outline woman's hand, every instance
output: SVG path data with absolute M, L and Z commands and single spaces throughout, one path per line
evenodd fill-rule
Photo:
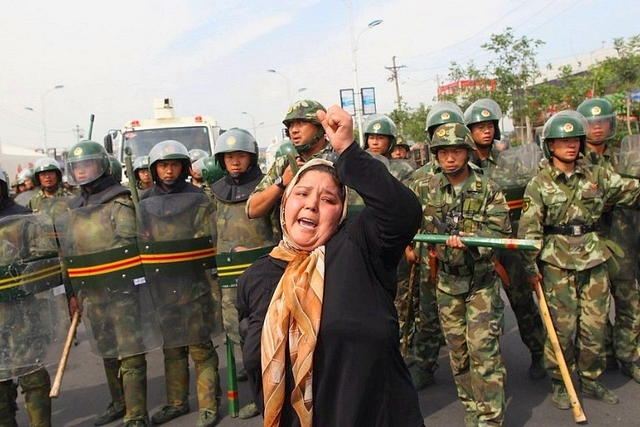
M 327 136 L 334 150 L 339 154 L 340 154 L 354 142 L 353 123 L 351 115 L 346 111 L 337 105 L 332 105 L 326 112 L 319 110 L 316 114 L 318 118 L 321 122 L 325 130 Z

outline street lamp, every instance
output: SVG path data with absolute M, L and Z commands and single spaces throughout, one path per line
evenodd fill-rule
M 352 8 L 351 6 L 348 7 L 349 12 L 350 32 L 352 51 L 352 58 L 354 78 L 354 100 L 355 118 L 357 123 L 359 136 L 359 143 L 361 147 L 364 147 L 364 140 L 362 119 L 363 109 L 361 91 L 358 80 L 357 59 L 358 42 L 361 35 L 367 30 L 381 24 L 384 20 L 378 19 L 372 21 L 358 34 L 357 39 L 354 35 Z
M 253 135 L 255 139 L 256 137 L 256 128 L 255 117 L 251 114 L 245 111 L 240 112 L 244 115 L 247 115 L 251 117 L 253 129 Z
M 267 72 L 279 75 L 285 79 L 287 92 L 287 97 L 289 105 L 293 104 L 292 103 L 291 93 L 290 86 L 290 81 L 288 77 L 274 69 L 268 69 Z
M 48 149 L 47 142 L 46 114 L 45 103 L 46 96 L 55 90 L 64 88 L 64 85 L 55 85 L 54 87 L 45 92 L 40 95 L 41 111 L 41 121 L 43 129 L 43 142 L 44 154 L 47 154 Z M 27 107 L 24 108 L 32 112 L 35 110 L 31 107 Z

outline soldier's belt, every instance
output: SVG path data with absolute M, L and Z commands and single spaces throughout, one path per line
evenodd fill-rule
M 545 234 L 552 234 L 570 236 L 574 237 L 581 236 L 588 233 L 598 231 L 597 225 L 593 224 L 587 225 L 575 225 L 555 226 L 545 225 L 543 229 Z
M 445 272 L 446 274 L 458 276 L 469 276 L 473 274 L 473 270 L 466 266 L 453 266 L 449 264 L 445 263 L 441 261 L 438 261 L 438 270 Z
M 212 244 L 211 237 L 207 236 L 197 238 L 170 241 L 145 242 L 140 244 L 140 257 L 147 272 L 161 273 L 182 274 L 192 273 L 209 269 L 216 268 L 215 255 L 215 250 Z
M 272 250 L 273 246 L 269 246 L 256 249 L 238 252 L 230 252 L 217 254 L 216 259 L 219 282 L 222 288 L 232 288 L 237 287 L 238 278 L 253 262 L 262 256 L 267 254 Z

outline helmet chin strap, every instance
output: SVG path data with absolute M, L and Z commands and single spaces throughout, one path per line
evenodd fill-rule
M 449 172 L 443 170 L 443 173 L 446 175 L 454 176 L 458 175 L 464 170 L 466 165 L 463 166 L 453 171 Z

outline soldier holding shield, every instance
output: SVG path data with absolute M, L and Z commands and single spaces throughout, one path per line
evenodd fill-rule
M 162 424 L 189 412 L 188 392 L 189 388 L 189 372 L 188 359 L 189 353 L 195 364 L 197 391 L 199 410 L 198 427 L 208 427 L 216 425 L 219 420 L 218 408 L 221 394 L 218 370 L 218 356 L 210 337 L 214 330 L 214 309 L 210 282 L 207 278 L 207 271 L 215 267 L 215 253 L 211 235 L 210 220 L 214 207 L 202 189 L 187 182 L 190 160 L 188 151 L 182 143 L 174 140 L 165 140 L 155 145 L 149 153 L 151 174 L 155 183 L 153 187 L 144 193 L 139 204 L 139 229 L 141 253 L 146 274 L 159 317 L 164 343 L 165 376 L 167 404 L 151 418 L 155 424 Z
M 8 180 L 4 171 L 0 169 L 0 265 L 0 426 L 17 427 L 15 418 L 17 391 L 15 378 L 25 394 L 25 407 L 31 426 L 51 427 L 50 377 L 44 366 L 55 361 L 60 349 L 56 345 L 68 324 L 66 297 L 60 274 L 60 267 L 51 218 L 41 214 L 30 214 L 29 210 L 9 199 Z
M 147 382 L 145 353 L 162 345 L 160 330 L 145 280 L 136 239 L 136 227 L 134 206 L 128 189 L 118 184 L 110 172 L 110 159 L 104 147 L 93 141 L 81 141 L 70 149 L 67 164 L 70 182 L 81 187 L 81 193 L 69 202 L 69 212 L 57 217 L 56 222 L 64 264 L 75 293 L 84 309 L 83 315 L 93 353 L 103 358 L 112 399 L 107 411 L 96 419 L 96 424 L 105 424 L 124 415 L 124 427 L 145 427 L 149 425 L 147 410 Z

